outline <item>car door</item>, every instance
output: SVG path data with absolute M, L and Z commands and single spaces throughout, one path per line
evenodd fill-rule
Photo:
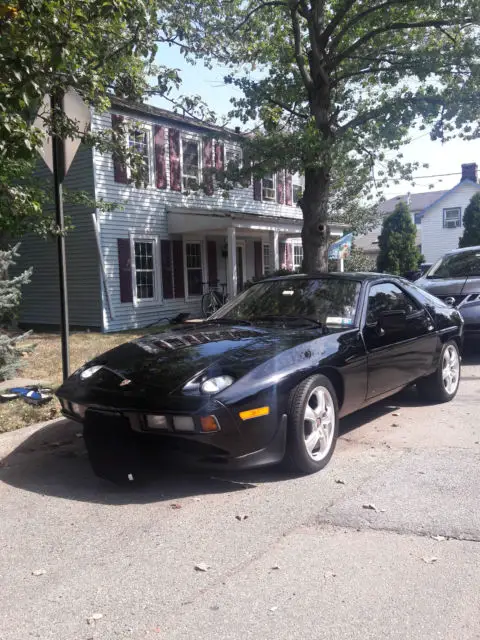
M 363 331 L 363 336 L 368 356 L 368 382 L 367 397 L 371 398 L 394 390 L 406 385 L 426 373 L 431 365 L 436 343 L 436 338 L 433 322 L 427 310 L 398 285 L 389 281 L 371 285 L 368 297 L 366 315 Z M 381 319 L 385 314 L 399 312 L 400 316 L 405 318 L 401 328 L 397 327 L 382 329 Z

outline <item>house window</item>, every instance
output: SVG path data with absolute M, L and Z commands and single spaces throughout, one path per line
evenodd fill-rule
M 142 160 L 142 169 L 141 182 L 148 185 L 150 182 L 150 173 L 149 150 L 149 141 L 148 130 L 141 128 L 136 128 L 130 132 L 128 141 L 130 150 L 135 152 L 141 156 Z M 129 179 L 131 176 L 131 171 L 129 170 L 129 175 Z
M 302 268 L 303 258 L 303 246 L 299 244 L 295 244 L 294 246 L 293 244 L 293 266 L 294 270 L 300 269 Z
M 293 203 L 296 204 L 298 203 L 303 194 L 304 186 L 303 188 L 302 180 L 301 176 L 297 173 L 292 176 L 292 193 Z
M 202 295 L 203 291 L 202 279 L 203 278 L 201 243 L 199 242 L 188 242 L 185 246 L 188 295 L 192 296 L 197 295 Z
M 414 214 L 414 223 L 417 225 L 421 225 L 422 220 L 422 216 L 421 212 L 418 212 Z
M 187 139 L 183 138 L 182 141 L 182 180 L 183 188 L 187 190 L 198 187 L 200 180 L 200 172 L 201 168 L 200 163 L 200 144 L 198 140 Z
M 154 241 L 141 240 L 143 241 L 134 241 L 135 271 L 135 295 L 137 300 L 143 300 L 154 299 L 156 291 L 154 256 Z
M 275 177 L 273 173 L 264 176 L 262 180 L 262 200 L 269 201 L 276 201 L 275 184 Z
M 233 147 L 227 146 L 225 148 L 225 164 L 227 168 L 232 165 L 236 168 L 242 168 L 242 149 Z
M 263 271 L 264 275 L 268 275 L 271 271 L 270 252 L 270 245 L 268 244 L 264 244 L 263 247 Z
M 450 208 L 443 210 L 443 224 L 444 228 L 455 228 L 461 226 L 461 208 Z

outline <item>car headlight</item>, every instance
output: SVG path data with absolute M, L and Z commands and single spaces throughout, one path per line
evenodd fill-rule
M 83 381 L 90 378 L 102 368 L 102 365 L 96 365 L 87 368 L 84 370 L 80 372 L 80 377 Z
M 203 393 L 214 394 L 218 393 L 225 389 L 233 384 L 235 380 L 232 376 L 227 375 L 223 375 L 207 379 L 201 385 L 201 390 Z

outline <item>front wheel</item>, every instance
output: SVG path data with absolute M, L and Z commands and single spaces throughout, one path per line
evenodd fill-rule
M 326 466 L 333 454 L 337 440 L 339 424 L 338 415 L 338 403 L 334 387 L 328 378 L 322 375 L 315 375 L 300 383 L 292 393 L 289 405 L 288 418 L 289 422 L 288 429 L 286 460 L 291 468 L 296 471 L 305 474 L 314 473 Z
M 201 304 L 202 308 L 202 313 L 204 318 L 208 318 L 219 309 L 221 305 L 217 297 L 213 291 L 209 291 L 209 292 L 203 295 Z
M 442 403 L 450 401 L 456 396 L 459 386 L 461 374 L 461 364 L 459 350 L 457 343 L 453 341 L 449 341 L 443 346 L 439 361 L 439 365 L 436 371 L 428 377 L 420 379 L 416 383 L 420 396 L 430 402 L 438 403 Z

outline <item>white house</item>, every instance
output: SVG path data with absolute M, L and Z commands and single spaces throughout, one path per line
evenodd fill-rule
M 143 154 L 148 176 L 146 184 L 139 189 L 129 181 L 129 170 L 109 155 L 85 147 L 79 151 L 66 178 L 66 188 L 84 190 L 95 199 L 118 203 L 120 208 L 108 213 L 83 205 L 71 206 L 65 211 L 74 225 L 66 240 L 70 319 L 72 327 L 88 327 L 104 331 L 114 331 L 150 325 L 162 318 L 171 318 L 183 312 L 199 316 L 201 299 L 208 281 L 226 283 L 229 295 L 236 295 L 246 281 L 284 266 L 291 269 L 301 264 L 302 248 L 299 240 L 302 227 L 302 214 L 296 203 L 301 185 L 296 177 L 281 171 L 234 189 L 226 199 L 214 188 L 206 168 L 222 169 L 232 161 L 242 162 L 241 135 L 146 105 L 133 104 L 115 98 L 110 112 L 92 116 L 92 127 L 95 131 L 118 126 L 127 119 L 136 124 L 128 142 Z M 34 266 L 32 281 L 24 291 L 20 320 L 23 325 L 53 327 L 59 324 L 58 274 L 55 241 L 32 237 L 23 238 L 19 268 Z M 333 240 L 344 235 L 340 225 L 331 229 Z M 201 182 L 207 183 L 206 191 L 191 189 Z
M 480 187 L 477 183 L 478 166 L 474 163 L 462 165 L 462 176 L 460 181 L 453 189 L 420 193 L 407 194 L 387 200 L 379 205 L 378 212 L 382 218 L 393 212 L 398 202 L 402 201 L 408 204 L 417 228 L 417 244 L 425 258 L 425 262 L 434 262 L 445 253 L 450 250 L 458 248 L 458 241 L 463 232 L 463 213 L 472 196 Z M 355 245 L 363 250 L 374 258 L 379 254 L 378 239 L 381 232 L 381 224 L 369 233 L 355 239 Z

